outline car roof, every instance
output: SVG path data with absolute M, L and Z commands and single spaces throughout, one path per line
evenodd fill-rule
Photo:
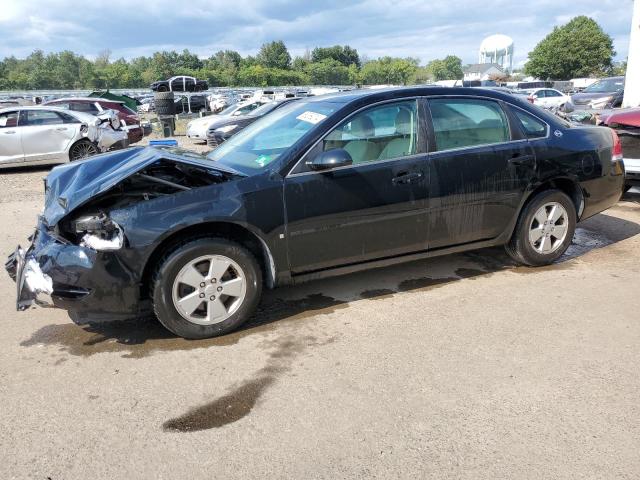
M 69 110 L 60 107 L 50 106 L 38 105 L 33 106 L 20 106 L 4 108 L 0 110 L 0 113 L 3 113 L 4 111 L 27 110 L 50 110 L 65 113 L 69 113 Z
M 65 97 L 63 98 L 58 98 L 45 102 L 45 104 L 50 104 L 56 102 L 68 102 L 72 101 L 89 102 L 102 102 L 124 104 L 124 101 L 113 100 L 97 97 Z
M 58 112 L 88 121 L 96 117 L 87 113 L 69 110 L 59 107 L 52 106 L 46 105 L 39 105 L 37 106 L 21 106 L 11 107 L 0 109 L 0 114 L 10 111 L 35 110 L 46 110 Z
M 512 95 L 494 90 L 470 87 L 397 87 L 381 89 L 359 89 L 310 97 L 303 99 L 311 103 L 318 102 L 345 103 L 344 104 L 366 98 L 372 101 L 380 101 L 388 99 L 392 99 L 417 96 L 481 96 L 507 100 L 512 99 Z

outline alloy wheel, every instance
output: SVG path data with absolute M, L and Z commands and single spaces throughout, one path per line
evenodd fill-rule
M 236 312 L 243 303 L 246 293 L 246 277 L 240 266 L 234 261 L 226 256 L 216 255 L 205 255 L 188 262 L 179 272 L 173 281 L 172 296 L 174 306 L 180 315 L 190 322 L 201 325 L 210 325 L 223 322 Z
M 536 212 L 531 222 L 529 230 L 529 241 L 534 250 L 539 253 L 545 255 L 553 253 L 559 249 L 563 244 L 566 238 L 568 230 L 568 214 L 564 207 L 558 202 L 549 202 L 539 208 Z
M 79 160 L 97 154 L 98 152 L 97 148 L 92 143 L 88 142 L 80 142 L 72 147 L 70 154 L 71 161 Z

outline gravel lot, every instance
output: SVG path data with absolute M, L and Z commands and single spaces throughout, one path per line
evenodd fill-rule
M 15 286 L 4 272 L 0 277 L 4 332 L 0 339 L 0 478 L 71 479 L 104 478 L 375 478 L 538 479 L 547 478 L 631 479 L 640 478 L 640 318 L 636 306 L 640 274 L 640 193 L 629 193 L 616 207 L 581 224 L 569 253 L 557 264 L 539 270 L 513 266 L 499 248 L 409 264 L 268 292 L 249 327 L 218 340 L 190 341 L 174 338 L 151 320 L 81 328 L 72 324 L 63 311 L 39 309 L 15 312 Z M 42 181 L 46 168 L 0 172 L 0 253 L 9 254 L 18 242 L 24 245 L 42 205 Z

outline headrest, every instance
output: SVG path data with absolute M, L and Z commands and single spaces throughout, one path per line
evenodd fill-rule
M 351 122 L 351 133 L 354 137 L 362 139 L 369 138 L 373 137 L 375 135 L 373 122 L 372 122 L 371 118 L 365 115 L 357 115 Z
M 408 110 L 404 109 L 400 109 L 395 118 L 395 122 L 396 134 L 407 135 L 412 134 L 412 130 L 411 114 Z

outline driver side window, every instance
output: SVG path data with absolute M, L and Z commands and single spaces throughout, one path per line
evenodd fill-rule
M 417 152 L 418 112 L 416 99 L 415 100 L 386 104 L 368 109 L 358 113 L 343 122 L 326 136 L 321 143 L 321 151 L 325 152 L 334 149 L 340 148 L 347 151 L 355 164 L 385 160 L 412 155 Z

